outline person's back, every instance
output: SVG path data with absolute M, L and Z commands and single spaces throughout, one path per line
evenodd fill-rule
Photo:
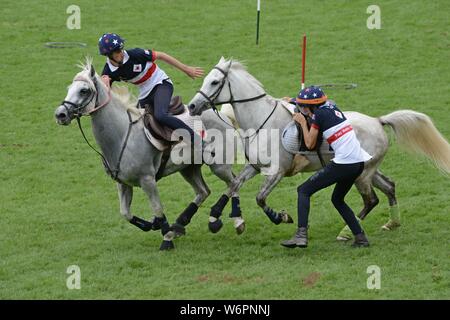
M 339 164 L 352 163 L 363 161 L 367 161 L 371 158 L 364 149 L 361 148 L 359 140 L 357 138 L 352 126 L 343 113 L 336 105 L 335 103 L 329 100 L 315 110 L 312 116 L 312 126 L 320 130 L 327 141 L 335 152 L 335 156 L 332 161 Z

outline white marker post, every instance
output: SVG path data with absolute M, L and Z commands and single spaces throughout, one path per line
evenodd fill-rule
M 256 38 L 256 45 L 260 44 L 259 43 L 259 31 L 260 15 L 260 0 L 257 0 L 257 21 Z

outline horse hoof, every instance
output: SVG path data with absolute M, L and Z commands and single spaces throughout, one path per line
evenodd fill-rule
M 171 250 L 175 248 L 173 242 L 174 241 L 163 240 L 163 241 L 160 247 L 160 251 L 166 251 Z
M 282 218 L 282 222 L 285 223 L 290 224 L 294 222 L 291 216 L 287 213 L 283 211 L 281 212 L 280 213 L 280 214 Z
M 340 232 L 336 238 L 337 241 L 348 241 L 352 239 L 353 239 L 353 234 L 347 224 Z
M 209 222 L 208 227 L 209 225 L 209 230 L 213 233 L 217 233 L 222 228 L 223 224 L 221 220 L 219 219 L 214 222 Z
M 234 223 L 234 227 L 238 235 L 242 234 L 245 230 L 245 220 L 240 216 L 238 217 L 234 217 L 232 218 Z
M 387 231 L 391 231 L 401 226 L 400 222 L 398 221 L 393 220 L 389 220 L 388 223 L 387 223 L 381 227 L 382 230 Z
M 343 236 L 342 236 L 337 236 L 336 239 L 338 241 L 345 241 L 345 242 L 350 240 L 353 238 L 349 237 L 351 238 Z
M 171 230 L 175 233 L 175 237 L 180 237 L 186 235 L 186 231 L 184 226 L 180 224 L 175 222 L 175 223 L 171 225 Z
M 237 234 L 240 235 L 243 233 L 244 233 L 245 229 L 245 223 L 243 223 L 237 227 L 236 230 Z

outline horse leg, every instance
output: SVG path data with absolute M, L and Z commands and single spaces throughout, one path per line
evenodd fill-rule
M 153 229 L 155 230 L 156 226 L 161 228 L 161 232 L 163 236 L 163 241 L 160 247 L 160 250 L 167 250 L 175 248 L 173 242 L 174 237 L 174 233 L 171 229 L 167 220 L 163 212 L 163 208 L 160 199 L 159 193 L 157 187 L 156 180 L 154 176 L 146 175 L 148 176 L 143 176 L 140 180 L 140 184 L 142 188 L 149 198 L 152 210 L 156 216 L 152 222 L 153 224 Z
M 147 232 L 152 229 L 152 223 L 144 220 L 138 217 L 132 215 L 130 211 L 133 194 L 133 188 L 129 186 L 124 184 L 118 183 L 117 185 L 118 189 L 120 205 L 120 210 L 121 214 L 127 221 L 136 226 L 142 230 Z
M 365 169 L 361 176 L 355 181 L 355 185 L 357 189 L 362 197 L 364 204 L 364 206 L 357 218 L 360 223 L 368 214 L 379 202 L 379 200 L 373 188 L 371 182 L 375 171 L 372 166 L 371 168 Z M 352 239 L 353 235 L 349 227 L 346 225 L 339 233 L 336 239 L 340 241 L 347 241 Z
M 266 204 L 266 200 L 270 193 L 281 180 L 284 176 L 284 172 L 278 172 L 276 175 L 267 176 L 256 198 L 257 205 L 262 208 L 264 212 L 273 223 L 277 225 L 282 222 L 287 223 L 293 223 L 292 218 L 287 213 L 283 211 L 279 213 L 276 212 Z
M 232 210 L 229 216 L 233 221 L 234 227 L 238 235 L 242 234 L 245 230 L 245 222 L 242 216 L 240 207 L 240 203 L 239 192 L 235 190 L 231 194 Z M 231 169 L 232 167 L 231 165 L 223 164 L 214 164 L 210 166 L 211 171 L 218 177 L 227 184 L 228 188 L 233 188 L 233 181 L 235 177 Z
M 355 183 L 356 186 L 363 199 L 364 205 L 363 209 L 361 211 L 358 216 L 363 221 L 366 217 L 373 209 L 379 202 L 379 199 L 376 194 L 371 184 L 372 183 L 362 182 L 360 183 Z
M 209 229 L 212 233 L 216 233 L 220 230 L 223 225 L 222 221 L 220 219 L 224 208 L 229 200 L 230 196 L 238 194 L 239 190 L 245 182 L 254 177 L 258 172 L 251 164 L 247 164 L 237 177 L 233 178 L 231 184 L 226 193 L 223 194 L 219 199 L 211 208 L 209 220 Z
M 210 190 L 207 185 L 203 178 L 201 171 L 201 166 L 195 165 L 186 168 L 180 171 L 181 174 L 186 181 L 191 185 L 194 190 L 196 194 L 195 198 L 188 206 L 179 216 L 176 221 L 171 227 L 174 232 L 176 237 L 180 236 L 185 235 L 185 228 L 190 222 L 193 216 L 197 211 L 199 207 L 206 199 L 210 194 Z
M 382 229 L 387 231 L 392 230 L 400 226 L 400 214 L 395 193 L 395 183 L 389 178 L 383 174 L 379 170 L 378 169 L 373 178 L 373 185 L 384 193 L 388 198 L 390 209 L 390 219 L 386 224 L 382 226 Z

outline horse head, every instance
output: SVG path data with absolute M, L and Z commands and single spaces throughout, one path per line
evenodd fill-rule
M 231 96 L 228 76 L 234 60 L 227 60 L 222 56 L 218 63 L 208 74 L 204 79 L 201 89 L 197 91 L 197 93 L 193 98 L 188 105 L 189 112 L 193 116 L 202 114 L 202 112 L 210 108 L 214 108 L 216 104 L 221 104 L 221 101 L 226 101 L 231 100 Z
M 76 75 L 70 85 L 69 85 L 67 94 L 61 105 L 56 108 L 55 113 L 55 117 L 58 124 L 63 125 L 69 125 L 74 118 L 90 114 L 98 108 L 99 92 L 104 86 L 96 73 L 91 59 L 87 59 L 86 64 L 82 65 L 83 70 Z

